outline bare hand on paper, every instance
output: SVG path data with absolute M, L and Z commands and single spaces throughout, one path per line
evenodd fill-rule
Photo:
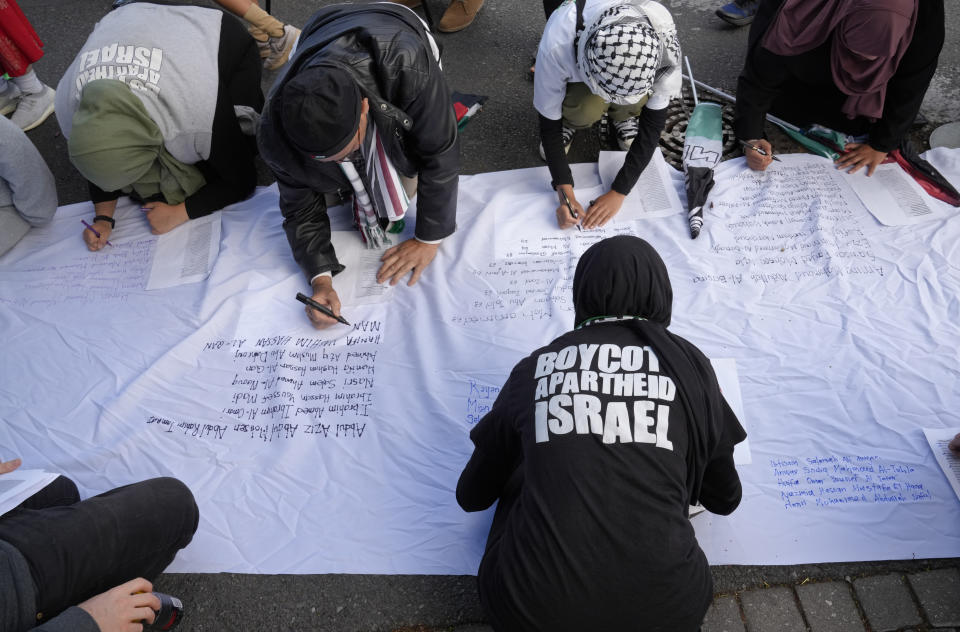
M 87 612 L 95 621 L 101 632 L 133 632 L 142 630 L 143 626 L 140 622 L 144 620 L 152 624 L 156 613 L 161 607 L 160 600 L 152 592 L 152 584 L 144 578 L 137 578 L 99 594 L 79 604 L 79 608 Z
M 100 219 L 92 224 L 94 230 L 99 233 L 99 237 L 90 229 L 84 227 L 82 235 L 85 242 L 89 250 L 93 251 L 97 251 L 105 247 L 113 228 L 110 223 Z
M 150 209 L 146 216 L 151 226 L 153 234 L 163 234 L 184 223 L 189 220 L 184 203 L 172 206 L 162 202 L 151 202 L 144 204 L 143 208 Z
M 958 434 L 949 442 L 949 449 L 955 452 L 960 453 L 960 434 Z
M 887 153 L 876 150 L 866 143 L 848 143 L 844 148 L 844 152 L 835 162 L 837 169 L 848 170 L 848 173 L 856 173 L 861 167 L 867 167 L 867 176 L 871 176 L 879 165 L 886 159 Z
M 0 474 L 5 474 L 11 472 L 15 470 L 20 466 L 22 462 L 20 458 L 15 458 L 11 460 L 4 462 L 0 460 Z
M 341 304 L 338 296 L 333 287 L 332 278 L 328 276 L 316 277 L 312 284 L 313 293 L 312 298 L 317 302 L 330 308 L 335 315 L 340 315 Z M 309 306 L 305 306 L 305 311 L 313 326 L 318 329 L 322 329 L 337 324 L 338 321 Z
M 583 207 L 576 199 L 572 186 L 568 185 L 559 185 L 557 188 L 559 204 L 556 210 L 556 214 L 558 225 L 561 229 L 566 229 L 575 226 L 581 222 L 585 214 Z M 569 209 L 563 198 L 564 192 L 571 204 Z M 577 216 L 576 218 L 570 213 L 571 207 Z
M 594 200 L 586 211 L 586 216 L 583 221 L 583 229 L 590 229 L 603 226 L 619 212 L 622 206 L 625 196 L 615 191 L 611 190 Z
M 763 171 L 773 162 L 773 149 L 771 144 L 765 139 L 752 139 L 745 142 L 764 151 L 767 155 L 763 155 L 753 149 L 747 147 L 743 147 L 743 151 L 747 164 L 751 170 Z
M 387 250 L 381 258 L 383 264 L 377 274 L 377 283 L 384 283 L 389 279 L 391 285 L 396 285 L 410 271 L 411 277 L 407 284 L 412 287 L 418 280 L 422 272 L 435 258 L 439 245 L 424 243 L 413 238 L 405 241 Z

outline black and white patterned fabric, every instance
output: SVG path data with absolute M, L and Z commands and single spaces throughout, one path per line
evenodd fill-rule
M 612 103 L 626 105 L 637 103 L 651 92 L 661 66 L 664 44 L 645 16 L 628 3 L 610 7 L 589 24 L 580 35 L 577 44 L 577 62 L 588 86 L 593 93 Z

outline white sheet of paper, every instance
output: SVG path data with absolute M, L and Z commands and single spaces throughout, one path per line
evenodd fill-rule
M 8 512 L 51 483 L 59 475 L 35 469 L 18 469 L 0 476 L 0 516 Z
M 949 443 L 960 431 L 960 427 L 952 428 L 924 428 L 923 431 L 934 457 L 960 501 L 960 455 L 949 449 Z
M 641 174 L 637 182 L 625 200 L 620 212 L 614 217 L 614 221 L 619 222 L 663 217 L 683 212 L 682 202 L 672 183 L 671 169 L 666 162 L 659 148 L 652 155 L 650 162 Z M 601 151 L 599 155 L 599 173 L 605 190 L 609 190 L 623 164 L 627 152 Z
M 382 264 L 381 260 L 384 250 L 366 248 L 357 230 L 332 231 L 331 241 L 334 245 L 339 261 L 345 266 L 344 270 L 334 278 L 334 285 L 343 306 L 361 304 L 382 303 L 390 300 L 394 287 L 387 283 L 381 284 L 377 282 L 376 275 Z M 403 238 L 397 238 L 394 243 L 399 243 Z
M 488 204 L 496 221 L 494 246 L 495 260 L 527 258 L 579 257 L 589 246 L 605 238 L 618 234 L 633 234 L 635 230 L 631 223 L 609 222 L 606 226 L 585 230 L 579 230 L 575 228 L 559 229 L 556 218 L 556 195 L 551 192 L 523 194 L 517 190 L 530 187 L 525 182 L 510 188 L 506 188 L 495 194 Z M 577 198 L 581 200 L 592 200 L 603 192 L 602 186 L 575 188 Z
M 221 232 L 221 212 L 217 212 L 185 222 L 167 233 L 161 235 L 157 241 L 146 289 L 152 290 L 199 282 L 208 276 L 219 252 Z
M 731 358 L 711 358 L 711 364 L 716 374 L 719 385 L 724 398 L 731 408 L 745 430 L 749 431 L 744 413 L 739 379 L 737 371 L 736 360 Z M 752 458 L 749 445 L 749 437 L 737 444 L 734 449 L 734 461 L 736 465 L 746 465 L 752 463 Z
M 919 184 L 896 163 L 880 164 L 873 175 L 868 177 L 864 168 L 853 174 L 843 173 L 843 176 L 850 184 L 868 210 L 883 224 L 890 226 L 910 225 L 943 217 L 947 212 L 946 205 L 940 205 L 922 189 Z

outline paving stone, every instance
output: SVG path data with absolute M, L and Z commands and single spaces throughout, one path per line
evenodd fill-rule
M 940 627 L 949 626 L 960 626 L 960 571 L 956 568 L 940 569 L 915 573 L 908 576 L 909 582 L 918 598 L 922 609 L 931 625 Z
M 715 598 L 707 612 L 700 632 L 744 632 L 745 628 L 735 596 L 720 596 Z
M 832 582 L 814 583 L 796 586 L 796 590 L 801 602 L 802 608 L 811 632 L 864 632 L 865 628 L 848 586 L 845 582 L 833 581 Z
M 922 619 L 916 608 L 903 577 L 898 574 L 888 574 L 862 578 L 854 580 L 855 591 L 866 616 L 874 632 L 891 632 L 900 628 L 922 624 Z
M 770 588 L 744 591 L 740 596 L 746 621 L 746 628 L 748 632 L 806 632 L 807 628 L 797 607 L 793 590 L 787 587 L 774 587 Z

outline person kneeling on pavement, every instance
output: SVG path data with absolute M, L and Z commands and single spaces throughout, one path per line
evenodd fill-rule
M 396 284 L 409 273 L 412 286 L 435 257 L 441 240 L 454 232 L 460 159 L 456 119 L 451 96 L 440 69 L 438 48 L 423 23 L 410 9 L 396 4 L 374 3 L 358 5 L 331 5 L 317 12 L 303 29 L 295 54 L 270 92 L 258 134 L 260 153 L 277 177 L 283 223 L 294 257 L 312 286 L 313 299 L 340 316 L 340 302 L 331 277 L 344 269 L 334 250 L 325 194 L 343 201 L 352 197 L 354 219 L 368 248 L 386 248 L 376 281 Z M 396 244 L 410 198 L 417 194 L 416 236 Z M 309 306 L 305 310 L 315 327 L 322 328 L 338 322 Z
M 159 2 L 130 2 L 112 10 L 96 26 L 58 86 L 56 112 L 73 165 L 88 181 L 95 214 L 94 229 L 82 232 L 89 250 L 103 249 L 114 226 L 117 199 L 126 194 L 140 203 L 155 235 L 165 233 L 188 220 L 201 217 L 248 197 L 256 186 L 256 125 L 263 102 L 260 57 L 256 44 L 238 20 L 216 9 L 166 4 Z
M 0 146 L 4 147 L 0 155 L 0 255 L 4 254 L 25 236 L 31 227 L 47 225 L 53 217 L 58 207 L 55 180 L 39 151 L 16 124 L 4 117 L 0 117 Z
M 0 518 L 0 632 L 44 631 L 49 632 L 86 632 L 141 631 L 141 621 L 152 623 L 161 601 L 153 594 L 151 581 L 171 563 L 178 551 L 189 544 L 198 526 L 199 512 L 190 489 L 174 478 L 156 478 L 121 487 L 80 502 L 76 485 L 69 479 L 61 476 Z M 20 459 L 0 463 L 0 477 L 19 467 Z
M 553 186 L 558 192 L 557 220 L 562 229 L 581 223 L 584 228 L 602 226 L 616 214 L 653 154 L 665 125 L 669 101 L 681 91 L 680 49 L 672 16 L 661 4 L 648 0 L 577 0 L 562 5 L 550 15 L 539 46 L 534 77 L 534 105 L 539 115 L 541 155 L 548 163 Z M 620 149 L 628 153 L 611 189 L 592 202 L 585 211 L 574 195 L 574 184 L 566 155 L 576 131 L 588 128 L 604 117 L 613 126 Z
M 459 504 L 467 511 L 482 511 L 498 501 L 478 575 L 481 606 L 496 631 L 533 631 L 632 630 L 686 632 L 698 629 L 713 597 L 712 575 L 688 517 L 689 506 L 698 502 L 714 513 L 729 515 L 740 503 L 742 492 L 733 457 L 734 446 L 747 435 L 724 399 L 709 360 L 695 346 L 670 331 L 672 292 L 664 262 L 648 243 L 634 236 L 618 236 L 593 244 L 579 259 L 572 285 L 576 327 L 517 363 L 491 409 L 469 433 L 475 447 L 455 490 Z

